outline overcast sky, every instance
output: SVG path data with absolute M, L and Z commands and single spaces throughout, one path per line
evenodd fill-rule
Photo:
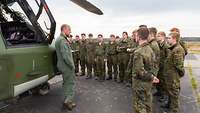
M 72 29 L 72 34 L 74 35 L 82 33 L 92 33 L 96 34 L 101 33 L 107 38 L 111 33 L 121 36 L 122 31 L 128 31 L 129 34 L 141 24 L 145 24 L 149 27 L 156 27 L 160 31 L 164 31 L 168 33 L 170 28 L 177 27 L 181 29 L 182 36 L 200 36 L 200 9 L 199 4 L 200 6 L 200 0 L 87 0 L 99 7 L 105 14 L 101 16 L 90 13 L 81 8 L 68 0 L 46 0 L 47 4 L 49 5 L 50 9 L 54 16 L 57 23 L 57 28 L 56 35 L 57 37 L 59 33 L 60 25 L 64 23 L 71 25 Z

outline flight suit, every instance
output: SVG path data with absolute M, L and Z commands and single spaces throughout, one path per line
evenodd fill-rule
M 97 75 L 98 76 L 100 81 L 106 80 L 105 79 L 105 60 L 104 62 L 106 51 L 106 47 L 104 43 L 97 43 L 96 46 L 95 53 L 96 61 Z
M 80 75 L 85 75 L 86 63 L 86 54 L 87 56 L 86 51 L 87 53 L 86 44 L 87 44 L 86 40 L 81 40 L 80 47 L 79 52 L 80 50 L 80 60 L 81 70 L 82 74 Z
M 169 101 L 168 106 L 169 104 L 169 109 L 174 113 L 179 113 L 179 104 L 180 86 L 180 78 L 184 76 L 185 71 L 184 70 L 184 60 L 185 52 L 184 50 L 179 43 L 177 43 L 169 48 L 167 52 L 167 57 L 164 63 L 164 75 L 166 80 L 167 93 L 169 97 Z
M 127 39 L 123 39 L 120 41 L 119 42 L 117 46 L 118 57 L 119 69 L 119 74 L 120 82 L 123 82 L 125 77 L 126 77 L 126 71 L 129 60 L 129 56 L 130 57 L 127 51 L 128 46 L 129 42 L 129 40 Z
M 75 65 L 75 73 L 78 73 L 79 71 L 80 55 L 80 51 L 79 53 L 80 45 L 80 41 L 73 41 L 72 46 L 71 44 L 72 50 L 74 52 L 72 52 Z
M 94 74 L 96 70 L 95 67 L 95 57 L 94 53 L 95 49 L 95 44 L 93 40 L 92 39 L 88 39 L 87 41 L 86 48 L 86 57 L 87 71 L 87 77 L 91 78 L 92 76 L 92 67 L 94 71 Z
M 153 51 L 149 45 L 147 44 L 149 43 L 143 43 L 141 46 L 140 44 L 136 50 L 135 50 L 133 58 L 133 68 L 132 72 L 133 80 L 132 85 L 133 83 L 133 104 L 134 112 L 132 113 L 153 113 L 152 108 L 152 103 L 153 105 L 152 99 L 152 95 L 151 91 L 152 87 L 152 81 L 155 74 L 156 73 L 154 67 L 155 69 L 155 55 Z
M 116 51 L 117 47 L 117 42 L 113 41 L 112 43 L 111 40 L 108 44 L 107 49 L 106 47 L 107 57 L 107 61 L 108 75 L 109 76 L 108 79 L 112 79 L 112 75 L 114 71 L 114 79 L 116 82 L 118 74 L 117 59 L 117 49 Z
M 67 37 L 65 35 L 61 34 L 56 40 L 55 45 L 57 57 L 58 61 L 57 59 L 57 66 L 59 70 L 60 71 L 62 72 L 63 82 L 64 95 L 66 99 L 65 100 L 67 99 L 68 101 L 72 101 L 73 97 L 74 99 L 75 89 L 75 68 L 72 55 L 72 51 L 69 43 L 70 43 L 67 39 Z

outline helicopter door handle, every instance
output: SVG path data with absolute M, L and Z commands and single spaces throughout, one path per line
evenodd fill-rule
M 48 56 L 46 55 L 44 56 L 42 57 L 44 58 L 48 58 Z
M 27 74 L 29 75 L 27 76 L 35 76 L 43 74 L 40 72 L 31 72 Z

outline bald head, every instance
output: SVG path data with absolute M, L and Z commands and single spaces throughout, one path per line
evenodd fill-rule
M 61 27 L 61 31 L 64 35 L 69 36 L 70 36 L 71 30 L 70 26 L 66 24 L 63 24 Z

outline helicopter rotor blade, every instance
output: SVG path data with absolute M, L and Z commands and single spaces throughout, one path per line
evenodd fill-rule
M 103 15 L 103 12 L 98 8 L 86 0 L 69 0 L 81 7 L 90 12 L 94 13 L 98 15 Z

